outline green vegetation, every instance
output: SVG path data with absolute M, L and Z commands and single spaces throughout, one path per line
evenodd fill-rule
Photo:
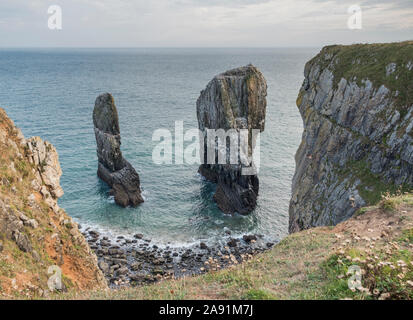
M 408 229 L 403 231 L 402 235 L 399 240 L 401 242 L 405 242 L 410 244 L 413 243 L 413 227 L 412 229 Z
M 252 289 L 248 291 L 247 291 L 243 298 L 246 300 L 271 300 L 275 299 L 275 297 L 264 290 L 256 289 Z
M 327 281 L 321 288 L 323 296 L 327 299 L 342 299 L 346 298 L 359 299 L 413 299 L 413 274 L 412 253 L 406 250 L 400 250 L 395 246 L 390 246 L 383 250 L 364 252 L 354 249 L 348 251 L 340 255 L 334 254 L 326 261 L 322 265 L 321 271 Z M 361 282 L 352 290 L 348 286 L 348 275 L 356 273 L 349 271 L 352 266 L 360 267 Z
M 334 73 L 334 84 L 336 88 L 342 78 L 355 81 L 361 86 L 363 80 L 369 79 L 375 88 L 385 85 L 391 92 L 396 102 L 398 109 L 402 116 L 407 112 L 407 108 L 413 104 L 413 67 L 409 72 L 408 68 L 413 62 L 413 41 L 406 42 L 379 44 L 359 44 L 347 46 L 336 45 L 325 47 L 320 54 L 310 62 L 318 61 L 324 67 L 328 67 Z M 387 73 L 387 67 L 393 63 L 397 64 L 394 72 Z M 327 56 L 332 59 L 326 59 Z
M 342 168 L 337 168 L 338 176 L 347 176 L 351 177 L 350 183 L 354 183 L 357 178 L 362 182 L 357 188 L 362 198 L 366 201 L 369 206 L 379 203 L 384 195 L 391 196 L 400 194 L 405 192 L 409 192 L 413 190 L 413 187 L 407 184 L 399 185 L 383 181 L 381 174 L 375 174 L 371 172 L 369 164 L 366 159 L 364 159 L 357 161 L 353 160 L 347 162 L 346 166 Z
M 345 223 L 333 228 L 329 227 L 315 228 L 290 235 L 268 251 L 224 270 L 212 272 L 203 275 L 172 280 L 167 280 L 146 286 L 116 290 L 80 292 L 71 289 L 68 293 L 55 295 L 55 299 L 213 299 L 239 299 L 243 300 L 294 299 L 413 299 L 413 248 L 412 244 L 413 234 L 412 224 L 413 218 L 413 194 L 402 194 L 395 197 L 386 196 L 379 205 L 363 209 L 364 214 L 352 219 L 350 223 Z M 361 281 L 351 290 L 348 283 L 354 273 L 350 272 L 352 266 L 358 266 L 362 274 Z M 393 202 L 391 215 L 382 208 L 386 200 Z M 366 225 L 373 229 L 366 229 Z

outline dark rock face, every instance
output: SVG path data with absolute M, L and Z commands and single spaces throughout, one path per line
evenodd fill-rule
M 200 147 L 205 151 L 203 162 L 198 171 L 208 180 L 217 184 L 217 189 L 214 198 L 218 206 L 224 213 L 231 214 L 237 212 L 241 214 L 249 214 L 256 206 L 259 187 L 259 180 L 256 174 L 242 175 L 243 166 L 241 163 L 213 164 L 207 161 L 207 129 L 222 129 L 226 131 L 233 129 L 238 132 L 242 129 L 247 129 L 249 134 L 248 149 L 248 156 L 251 156 L 254 150 L 254 143 L 252 138 L 252 130 L 264 131 L 266 108 L 267 85 L 264 77 L 256 67 L 249 65 L 228 71 L 215 77 L 202 92 L 197 102 L 197 113 L 199 129 L 204 133 L 204 144 Z M 227 145 L 227 154 L 231 153 Z
M 141 195 L 140 183 L 140 179 L 138 174 L 129 162 L 124 159 L 120 149 L 121 141 L 118 116 L 117 110 L 113 98 L 108 92 L 97 97 L 93 113 L 93 117 L 94 127 L 97 145 L 98 165 L 98 177 L 111 186 L 114 197 L 117 204 L 124 207 L 131 206 L 136 206 L 144 201 Z

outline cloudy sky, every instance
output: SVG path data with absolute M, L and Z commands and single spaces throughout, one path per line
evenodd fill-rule
M 338 43 L 346 44 L 360 42 L 387 42 L 413 39 L 413 0 L 171 0 L 0 0 L 0 47 L 262 47 L 317 46 Z M 49 5 L 59 5 L 62 10 L 62 30 L 48 30 L 48 9 Z M 356 4 L 362 8 L 362 30 L 351 30 L 346 26 L 350 15 L 347 8 Z

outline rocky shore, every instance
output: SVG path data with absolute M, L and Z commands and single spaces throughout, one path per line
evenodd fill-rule
M 171 244 L 162 245 L 156 244 L 142 234 L 136 234 L 132 236 L 119 236 L 112 238 L 86 227 L 82 232 L 89 244 L 91 249 L 95 252 L 98 258 L 98 264 L 105 276 L 110 287 L 115 288 L 126 286 L 136 286 L 148 284 L 163 280 L 200 274 L 210 271 L 215 271 L 229 267 L 250 259 L 255 255 L 271 248 L 275 243 L 265 239 L 264 236 L 255 234 L 245 235 L 241 238 L 232 237 L 228 231 L 223 238 L 224 244 L 200 242 L 192 245 L 176 247 Z

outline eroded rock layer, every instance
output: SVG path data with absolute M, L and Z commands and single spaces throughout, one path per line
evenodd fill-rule
M 117 110 L 113 98 L 108 92 L 97 97 L 93 113 L 93 117 L 94 127 L 97 145 L 98 165 L 98 176 L 109 185 L 112 189 L 116 203 L 124 207 L 131 206 L 136 206 L 144 201 L 141 195 L 140 183 L 140 179 L 138 174 L 129 162 L 123 158 L 122 153 L 120 149 L 121 141 L 118 116 Z

